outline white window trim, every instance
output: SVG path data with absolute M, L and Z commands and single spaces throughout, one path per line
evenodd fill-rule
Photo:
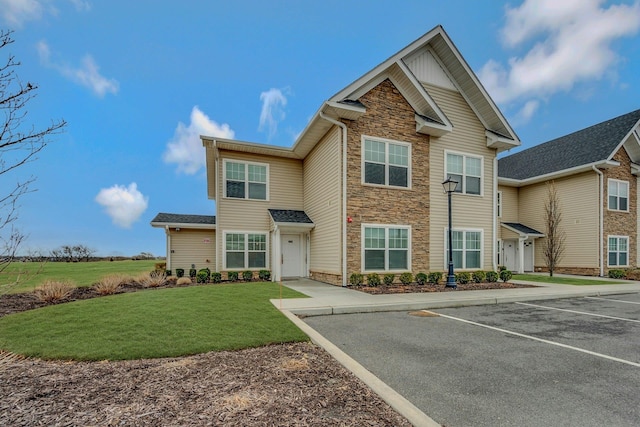
M 365 186 L 399 189 L 402 190 L 410 190 L 412 187 L 412 144 L 406 142 L 364 135 L 363 135 L 361 137 L 361 184 Z M 400 145 L 408 147 L 408 156 L 407 187 L 397 186 L 386 184 L 377 184 L 365 182 L 365 140 L 369 140 L 383 143 L 387 146 L 389 144 Z M 388 181 L 388 167 L 389 163 L 388 156 L 388 149 L 385 147 L 385 181 Z
M 223 258 L 222 271 L 234 271 L 238 270 L 240 273 L 245 270 L 258 271 L 264 269 L 269 269 L 270 262 L 269 251 L 270 247 L 269 236 L 270 232 L 260 231 L 232 230 L 227 230 L 222 233 L 222 252 Z M 227 234 L 242 234 L 245 236 L 244 263 L 245 267 L 236 269 L 231 269 L 227 268 L 227 261 L 226 238 Z M 266 247 L 265 252 L 265 266 L 256 268 L 248 268 L 248 256 L 249 252 L 248 247 L 248 234 L 256 234 L 265 235 L 265 243 Z
M 467 268 L 466 266 L 462 268 L 456 266 L 456 270 L 461 271 L 475 271 L 483 269 L 484 263 L 484 229 L 470 228 L 458 228 L 454 227 L 451 231 L 458 232 L 465 232 L 465 237 L 463 240 L 463 255 L 466 253 L 466 232 L 480 232 L 480 266 L 476 268 L 477 267 Z M 448 227 L 445 227 L 444 232 L 444 265 L 445 271 L 448 267 Z M 466 258 L 463 256 L 463 264 Z
M 443 166 L 444 172 L 443 182 L 447 179 L 449 175 L 447 169 L 447 158 L 448 154 L 463 156 L 463 158 L 469 157 L 479 159 L 481 164 L 480 179 L 480 194 L 471 194 L 464 192 L 466 190 L 464 177 L 466 176 L 465 170 L 466 160 L 463 164 L 463 182 L 458 184 L 463 186 L 463 190 L 461 193 L 455 192 L 452 194 L 457 195 L 462 195 L 476 197 L 483 197 L 484 195 L 485 174 L 484 169 L 484 156 L 462 152 L 455 151 L 449 150 L 444 150 L 444 156 L 443 160 L 444 164 Z
M 607 266 L 616 268 L 621 267 L 629 267 L 630 255 L 630 247 L 629 236 L 615 235 L 608 235 L 607 238 Z M 627 256 L 627 264 L 623 265 L 610 265 L 609 262 L 609 256 L 610 252 L 609 247 L 609 240 L 610 238 L 614 238 L 621 239 L 626 239 L 627 243 L 627 248 L 626 252 Z M 616 253 L 620 253 L 619 249 Z
M 222 183 L 223 185 L 223 198 L 231 200 L 247 200 L 263 202 L 265 201 L 269 201 L 270 191 L 270 166 L 268 163 L 264 163 L 232 159 L 223 159 Z M 245 165 L 245 198 L 229 197 L 227 195 L 227 176 L 226 172 L 228 163 L 241 163 Z M 259 199 L 249 198 L 248 165 L 262 166 L 266 167 L 266 199 Z
M 497 205 L 496 207 L 497 211 L 497 217 L 500 218 L 502 217 L 503 199 L 503 192 L 501 191 L 497 191 L 497 197 L 496 201 Z
M 615 212 L 629 212 L 630 204 L 630 185 L 629 181 L 614 179 L 609 177 L 607 184 L 607 210 Z M 611 182 L 614 182 L 626 184 L 627 188 L 627 209 L 625 210 L 619 209 L 615 209 L 611 208 L 609 200 L 610 196 L 610 186 Z M 618 199 L 618 207 L 619 205 L 619 201 L 620 197 L 616 196 Z
M 374 272 L 385 273 L 401 273 L 411 271 L 412 263 L 412 229 L 410 225 L 386 224 L 381 224 L 363 223 L 361 226 L 361 271 L 368 273 Z M 386 255 L 388 252 L 388 229 L 408 229 L 408 238 L 407 259 L 408 267 L 407 269 L 391 270 L 388 269 L 384 270 L 365 270 L 365 228 L 385 228 L 385 262 L 388 266 L 388 256 Z

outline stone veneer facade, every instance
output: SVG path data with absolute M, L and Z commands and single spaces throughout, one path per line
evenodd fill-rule
M 637 268 L 637 178 L 631 172 L 631 161 L 625 149 L 621 147 L 613 157 L 613 160 L 620 162 L 620 166 L 609 169 L 604 171 L 604 216 L 603 220 L 604 224 L 604 237 L 603 239 L 605 276 L 609 270 L 608 261 L 608 235 L 621 236 L 628 236 L 628 266 L 619 268 Z M 608 179 L 614 179 L 629 182 L 628 212 L 608 210 Z M 610 267 L 613 269 L 620 267 Z
M 347 226 L 347 265 L 348 275 L 363 272 L 362 254 L 362 224 L 399 225 L 411 225 L 410 239 L 411 259 L 410 272 L 429 271 L 429 137 L 416 132 L 415 112 L 391 81 L 387 79 L 358 99 L 367 109 L 365 114 L 357 120 L 345 122 L 348 128 L 347 169 L 347 215 L 353 219 Z M 362 165 L 362 135 L 411 144 L 410 189 L 405 189 L 363 184 Z

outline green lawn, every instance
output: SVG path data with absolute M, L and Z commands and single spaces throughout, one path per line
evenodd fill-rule
M 122 261 L 100 261 L 71 263 L 61 262 L 50 262 L 43 264 L 35 262 L 15 262 L 9 265 L 7 269 L 0 274 L 0 293 L 7 290 L 11 293 L 31 291 L 46 279 L 59 280 L 71 280 L 78 286 L 90 286 L 106 275 L 117 273 L 127 274 L 134 276 L 140 273 L 153 270 L 156 262 L 162 262 L 155 260 L 124 260 Z M 18 279 L 18 285 L 7 285 L 13 283 Z
M 270 303 L 269 299 L 278 298 L 280 294 L 279 285 L 274 283 L 246 283 L 149 290 L 45 307 L 0 318 L 0 349 L 29 356 L 48 359 L 101 360 L 118 360 L 180 356 L 211 351 L 230 350 L 261 346 L 273 343 L 305 341 L 309 338 Z M 285 298 L 305 296 L 283 286 L 282 293 Z
M 603 280 L 560 277 L 555 276 L 551 277 L 547 275 L 519 274 L 514 274 L 512 278 L 514 280 L 521 280 L 525 281 L 549 283 L 572 285 L 576 285 L 580 286 L 585 285 L 595 285 L 616 284 L 625 283 L 621 281 Z

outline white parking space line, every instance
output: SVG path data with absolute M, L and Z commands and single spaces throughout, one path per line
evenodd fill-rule
M 439 313 L 427 310 L 421 310 L 427 313 L 432 313 L 445 318 L 458 321 L 469 324 L 485 328 L 520 337 L 556 346 L 568 349 L 598 357 L 618 362 L 640 368 L 640 363 L 638 363 L 591 351 L 572 346 L 535 337 L 508 330 L 487 325 Z
M 540 305 L 520 302 L 516 302 L 515 304 L 545 309 L 572 313 L 577 314 L 585 315 L 610 319 L 617 320 L 625 321 L 629 322 L 640 323 L 640 320 L 630 319 L 612 316 L 610 316 L 593 313 L 579 311 L 559 308 Z
M 600 300 L 616 302 L 629 304 L 633 304 L 640 305 L 640 302 L 629 301 L 614 299 L 598 297 L 587 297 L 589 296 L 583 298 L 589 299 Z

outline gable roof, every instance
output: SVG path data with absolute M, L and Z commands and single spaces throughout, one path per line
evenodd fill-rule
M 508 222 L 504 222 L 500 224 L 506 228 L 522 236 L 544 237 L 544 233 L 538 231 L 521 223 Z
M 215 228 L 216 222 L 216 216 L 202 215 L 174 214 L 170 213 L 158 213 L 151 222 L 152 227 L 179 227 L 181 226 L 185 228 Z
M 498 160 L 498 174 L 500 178 L 519 180 L 524 180 L 585 166 L 594 165 L 598 163 L 611 161 L 613 156 L 629 135 L 640 122 L 640 109 L 634 111 L 530 148 Z

